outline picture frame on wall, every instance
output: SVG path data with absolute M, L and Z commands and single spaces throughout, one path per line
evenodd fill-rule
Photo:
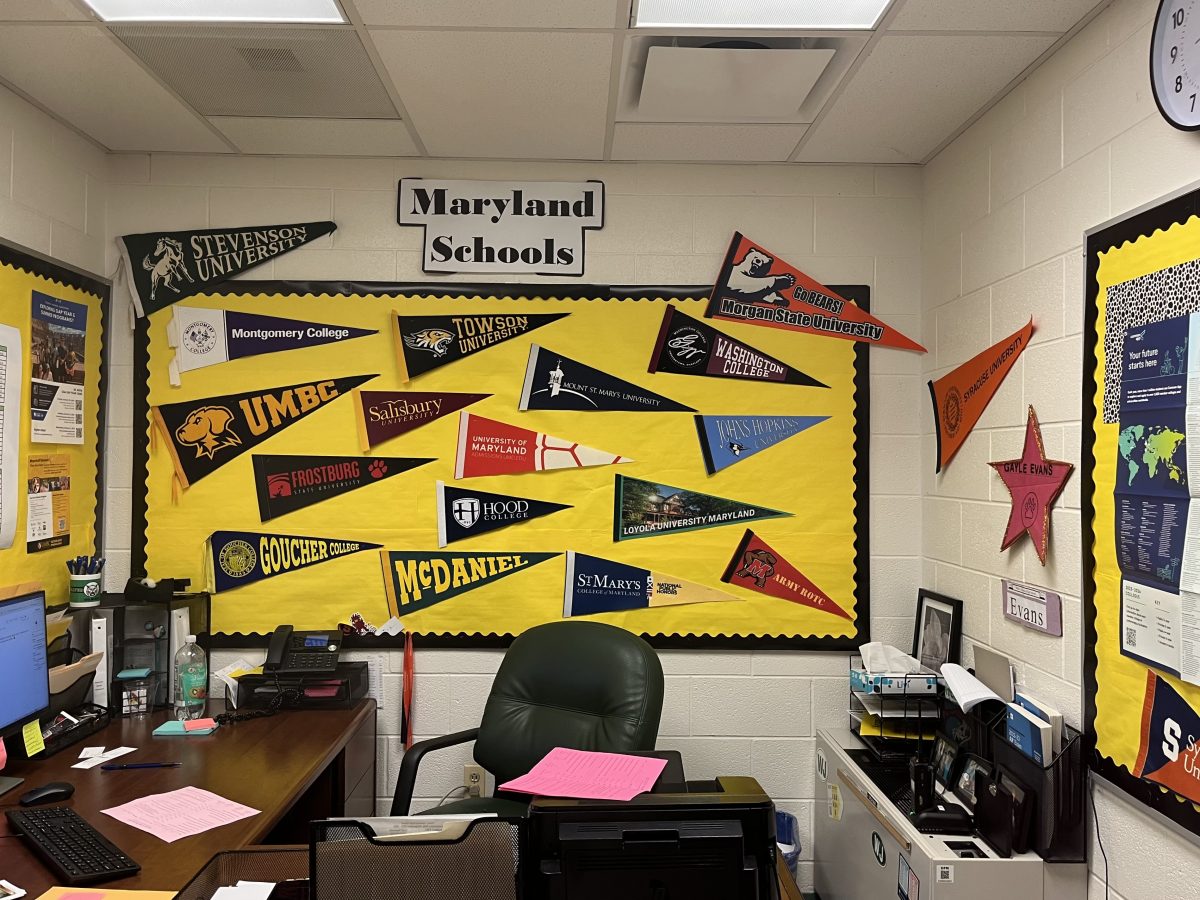
M 921 588 L 918 593 L 912 654 L 925 670 L 936 672 L 946 663 L 959 663 L 960 653 L 963 605 L 961 601 Z

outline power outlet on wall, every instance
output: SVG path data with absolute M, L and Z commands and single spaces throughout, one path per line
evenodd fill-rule
M 464 764 L 463 784 L 467 791 L 467 796 L 472 797 L 481 797 L 485 782 L 485 770 L 481 766 L 473 764 Z

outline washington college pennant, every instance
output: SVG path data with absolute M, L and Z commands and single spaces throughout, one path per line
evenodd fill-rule
M 413 430 L 490 396 L 486 394 L 439 392 L 377 391 L 356 391 L 356 411 L 361 449 L 366 452 L 381 442 Z
M 152 409 L 154 420 L 167 442 L 180 483 L 187 487 L 263 441 L 332 402 L 377 375 L 371 374 L 323 380 L 157 406 Z
M 446 485 L 439 480 L 436 486 L 439 547 L 477 535 L 571 508 L 569 505 L 511 495 L 469 490 Z
M 118 242 L 135 307 L 139 316 L 147 315 L 190 296 L 210 292 L 210 288 L 264 262 L 333 232 L 336 226 L 331 220 L 298 224 L 123 235 Z
M 245 357 L 340 342 L 379 333 L 373 330 L 210 308 L 174 306 L 167 328 L 168 345 L 176 352 L 169 366 L 171 385 L 179 386 L 181 373 Z
M 419 552 L 382 550 L 381 554 L 385 586 L 390 613 L 395 617 L 402 617 L 537 565 L 561 554 L 557 552 L 518 553 L 472 552 Z
M 1139 754 L 1133 770 L 1134 775 L 1157 783 L 1194 802 L 1200 802 L 1200 716 L 1168 681 L 1148 669 L 1141 723 Z
M 531 346 L 519 407 L 522 411 L 533 409 L 589 411 L 695 412 L 693 408 L 681 404 L 612 375 L 535 344 Z
M 825 384 L 750 346 L 721 332 L 709 324 L 693 318 L 668 305 L 654 348 L 648 371 L 687 375 L 771 382 L 826 388 Z
M 869 343 L 875 345 L 925 352 L 925 348 L 796 268 L 787 264 L 761 246 L 735 232 L 707 309 L 705 316 Z
M 748 521 L 791 516 L 790 513 L 618 474 L 615 478 L 614 505 L 614 542 L 737 524 L 744 524 Z
M 460 416 L 455 479 L 494 475 L 514 474 L 555 469 L 575 468 L 633 462 L 634 460 L 525 428 L 463 412 Z
M 429 458 L 368 457 L 285 455 L 256 455 L 252 456 L 255 484 L 261 521 L 266 521 L 371 484 L 377 483 L 436 460 Z
M 399 367 L 403 381 L 448 364 L 566 317 L 570 313 L 512 315 L 500 314 L 415 316 L 393 315 Z
M 713 588 L 621 562 L 569 551 L 567 555 L 563 618 L 603 613 L 708 602 L 738 602 L 739 598 Z
M 341 539 L 233 531 L 216 531 L 208 538 L 210 574 L 210 583 L 215 592 L 227 591 L 250 583 L 312 566 L 369 549 L 378 549 L 382 545 Z
M 804 605 L 848 619 L 852 618 L 818 587 L 749 529 L 747 529 L 721 579 L 725 583 L 734 584 L 764 594 Z
M 695 420 L 706 468 L 710 475 L 752 456 L 826 420 L 829 416 L 769 416 L 742 415 L 726 416 L 696 415 Z
M 937 451 L 936 472 L 940 472 L 953 458 L 969 435 L 1014 364 L 1029 344 L 1034 331 L 1032 319 L 1026 326 L 980 353 L 937 380 L 928 382 L 934 410 Z

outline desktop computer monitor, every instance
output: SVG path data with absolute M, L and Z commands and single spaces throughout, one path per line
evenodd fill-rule
M 25 724 L 45 714 L 49 705 L 49 679 L 46 644 L 46 609 L 44 592 L 36 591 L 0 600 L 0 739 L 19 732 Z

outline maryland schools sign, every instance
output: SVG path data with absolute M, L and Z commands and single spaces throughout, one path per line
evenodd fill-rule
M 584 273 L 584 232 L 604 226 L 604 186 L 602 182 L 505 182 L 441 180 L 406 178 L 400 180 L 397 221 L 401 225 L 418 225 L 424 228 L 423 270 L 428 273 L 480 272 L 580 276 Z

